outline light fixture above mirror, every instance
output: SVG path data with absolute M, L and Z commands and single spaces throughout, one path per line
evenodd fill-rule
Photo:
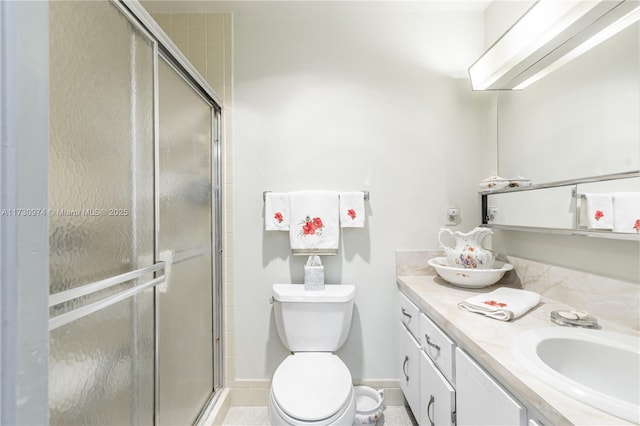
M 520 90 L 536 81 L 640 19 L 640 0 L 583 0 L 577 1 L 539 0 L 490 48 L 468 69 L 473 90 L 497 90 L 501 89 Z

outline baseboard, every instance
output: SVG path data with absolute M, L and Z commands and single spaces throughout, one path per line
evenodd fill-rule
M 271 380 L 235 380 L 225 383 L 231 392 L 231 406 L 267 406 L 269 391 L 271 384 Z M 384 389 L 385 395 L 384 400 L 384 404 L 388 406 L 396 406 L 405 404 L 404 397 L 400 388 L 398 380 L 384 379 L 372 380 L 356 380 L 353 385 L 359 385 L 368 386 L 377 389 Z

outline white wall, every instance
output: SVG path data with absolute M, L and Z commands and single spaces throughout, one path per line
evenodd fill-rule
M 234 83 L 235 96 L 233 157 L 235 258 L 235 343 L 235 379 L 269 379 L 287 352 L 277 337 L 269 299 L 273 282 L 302 282 L 304 257 L 291 257 L 286 233 L 264 232 L 262 191 L 285 191 L 305 189 L 370 190 L 365 230 L 350 229 L 342 234 L 340 255 L 324 258 L 326 283 L 354 283 L 358 291 L 351 335 L 339 354 L 349 367 L 355 379 L 392 379 L 398 376 L 394 362 L 396 318 L 395 250 L 437 248 L 437 232 L 445 222 L 447 205 L 461 207 L 461 230 L 469 230 L 479 223 L 477 182 L 488 174 L 487 160 L 495 161 L 495 150 L 487 157 L 488 135 L 496 133 L 486 119 L 492 94 L 471 92 L 465 71 L 484 49 L 482 12 L 430 12 L 412 13 L 380 11 L 337 13 L 331 4 L 308 13 L 300 6 L 295 13 L 245 12 L 234 15 Z
M 536 0 L 493 0 L 484 11 L 484 26 L 485 48 L 487 49 L 492 45 L 517 21 L 521 18 L 523 14 L 535 4 Z

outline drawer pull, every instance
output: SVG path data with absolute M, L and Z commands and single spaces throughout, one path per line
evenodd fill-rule
M 434 426 L 434 422 L 431 417 L 431 407 L 434 405 L 435 399 L 433 395 L 431 395 L 430 398 L 427 408 L 427 415 L 430 425 L 430 426 Z
M 409 360 L 409 357 L 406 355 L 404 360 L 402 369 L 405 376 L 405 380 L 408 382 L 409 381 L 409 377 L 406 370 L 406 367 Z
M 401 310 L 402 314 L 410 319 L 412 318 L 412 315 L 406 312 L 405 308 L 401 308 Z
M 425 335 L 426 343 L 430 346 L 434 348 L 438 351 L 440 351 L 440 346 L 431 342 L 429 337 L 426 333 Z

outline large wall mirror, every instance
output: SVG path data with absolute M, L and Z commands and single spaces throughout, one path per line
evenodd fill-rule
M 532 179 L 535 184 L 630 171 L 640 169 L 640 23 L 636 23 L 525 89 L 520 91 L 499 91 L 497 104 L 498 164 L 500 177 L 510 178 L 519 174 Z
M 640 23 L 636 22 L 624 30 L 525 89 L 520 91 L 500 91 L 497 95 L 498 172 L 501 177 L 509 178 L 519 175 L 532 179 L 535 189 L 522 191 L 502 191 L 484 198 L 484 223 L 491 225 L 586 231 L 591 231 L 580 224 L 581 193 L 640 192 L 640 179 L 634 177 L 640 169 Z M 640 239 L 634 230 L 633 234 L 619 235 L 615 232 L 597 232 L 599 236 L 629 239 Z M 606 182 L 594 183 L 600 176 Z

